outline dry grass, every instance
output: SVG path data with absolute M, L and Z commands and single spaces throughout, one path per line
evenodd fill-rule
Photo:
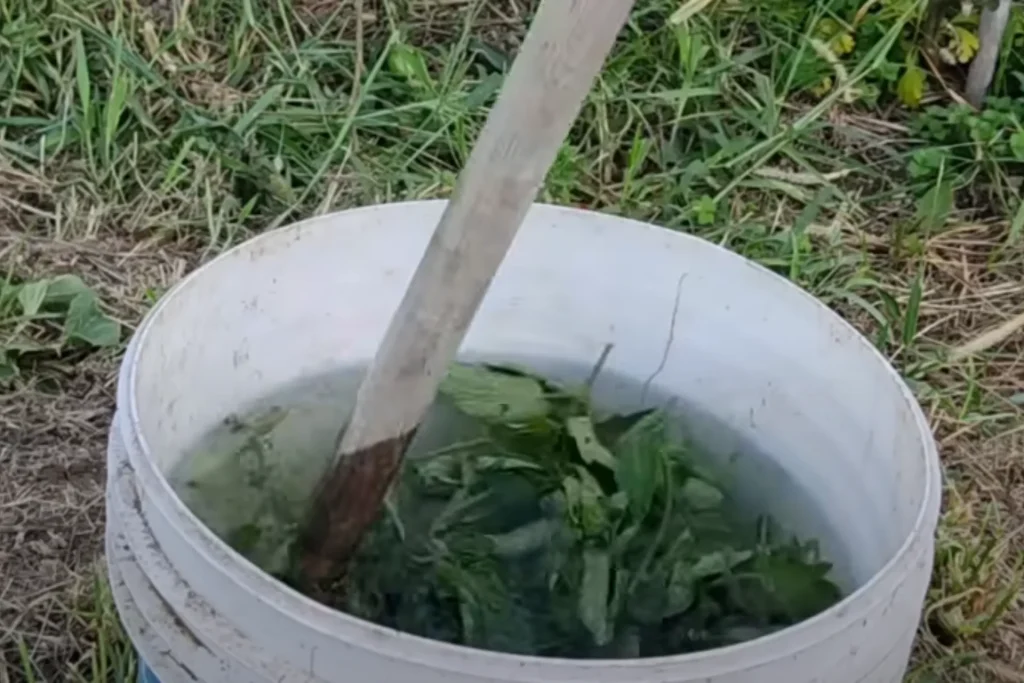
M 936 571 L 917 651 L 917 680 L 1024 682 L 1024 603 L 1021 599 L 1024 559 L 1024 426 L 1018 405 L 1024 386 L 1024 326 L 1018 317 L 1024 309 L 1024 251 L 1006 246 L 1007 223 L 994 221 L 958 225 L 927 241 L 923 249 L 925 272 L 919 322 L 919 344 L 938 351 L 919 362 L 917 392 L 933 425 L 945 466 L 946 490 L 937 546 Z M 909 297 L 909 288 L 896 274 L 895 264 L 883 263 L 878 270 L 891 273 L 891 291 L 898 299 Z M 902 359 L 913 366 L 915 359 Z
M 821 129 L 748 164 L 715 166 L 704 179 L 648 163 L 628 182 L 635 135 L 660 135 L 680 124 L 673 101 L 661 109 L 617 96 L 622 91 L 645 96 L 667 59 L 647 40 L 653 30 L 638 35 L 606 69 L 605 98 L 584 110 L 573 151 L 555 165 L 544 198 L 612 211 L 696 231 L 786 273 L 831 303 L 881 346 L 912 383 L 940 441 L 947 483 L 935 578 L 910 680 L 979 683 L 1024 681 L 1024 609 L 1019 596 L 1024 545 L 1024 249 L 1010 244 L 1006 211 L 980 204 L 951 217 L 944 227 L 905 244 L 895 238 L 913 215 L 912 190 L 901 185 L 911 141 L 905 121 L 870 117 L 855 107 L 831 106 L 821 116 Z M 399 27 L 411 43 L 447 49 L 461 41 L 480 40 L 498 52 L 514 49 L 528 15 L 529 2 L 363 2 L 364 60 L 354 66 L 356 24 L 348 5 L 295 0 L 294 35 L 287 37 L 275 14 L 257 31 L 235 25 L 242 14 L 231 0 L 192 0 L 183 5 L 161 0 L 126 9 L 124 41 L 149 58 L 157 73 L 132 73 L 136 99 L 162 131 L 174 131 L 187 119 L 194 144 L 177 167 L 152 131 L 125 113 L 110 139 L 114 162 L 105 167 L 73 141 L 41 160 L 34 157 L 38 131 L 0 127 L 0 267 L 17 280 L 73 272 L 98 291 L 109 310 L 130 332 L 156 296 L 205 258 L 284 215 L 445 193 L 482 115 L 439 106 L 430 94 L 395 78 L 366 79 L 361 90 L 381 99 L 364 118 L 349 101 L 352 74 L 372 67 L 374 40 Z M 18 381 L 0 395 L 0 681 L 120 680 L 103 661 L 118 634 L 107 597 L 94 579 L 101 552 L 106 431 L 113 411 L 118 352 L 78 350 L 29 358 Z M 739 51 L 760 47 L 748 39 L 712 44 L 719 74 L 695 84 L 711 92 L 681 129 L 712 120 L 720 137 L 749 136 L 760 144 L 814 109 L 803 100 L 786 104 L 778 120 L 768 121 L 745 64 L 729 65 Z M 56 116 L 69 130 L 81 125 L 72 71 L 57 72 L 51 88 L 67 90 L 64 99 L 15 113 Z M 298 90 L 280 111 L 273 105 L 238 139 L 224 135 L 275 81 Z M 788 232 L 825 184 L 837 192 L 806 228 L 811 242 L 799 248 Z M 296 189 L 313 188 L 303 201 L 252 185 L 274 167 L 274 154 L 281 160 L 281 176 Z M 109 6 L 89 0 L 68 0 L 92 27 L 110 27 Z M 695 225 L 690 207 L 704 192 L 719 199 L 715 224 Z M 156 57 L 147 54 L 142 36 L 148 19 L 171 46 Z M 112 67 L 94 63 L 95 114 L 102 106 Z M 296 87 L 311 71 L 335 90 L 319 94 Z M 808 184 L 793 159 L 813 164 L 827 180 Z M 455 50 L 430 64 L 434 70 L 470 58 Z M 351 128 L 345 144 L 332 143 L 349 110 Z M 877 289 L 848 289 L 857 278 L 877 282 Z M 245 58 L 250 70 L 237 79 L 229 74 Z M 45 26 L 71 43 L 60 21 Z M 28 20 L 46 19 L 22 2 Z M 108 139 L 93 131 L 93 153 Z M 38 93 L 26 87 L 22 100 L 36 102 Z M 921 305 L 907 322 L 916 290 Z M 258 168 L 236 170 L 225 158 Z M 748 127 L 755 118 L 768 132 Z
M 83 630 L 72 618 L 78 593 L 93 580 L 91 573 L 101 552 L 105 472 L 103 464 L 106 431 L 113 403 L 112 359 L 88 359 L 45 381 L 36 381 L 5 397 L 0 412 L 0 463 L 5 475 L 0 483 L 0 575 L 4 576 L 0 591 L 0 640 L 10 665 L 19 661 L 17 646 L 23 643 L 31 657 L 55 676 L 61 662 L 73 660 L 82 653 Z
M 83 620 L 81 604 L 91 589 L 101 544 L 106 431 L 113 411 L 116 353 L 51 359 L 37 367 L 27 382 L 0 400 L 0 462 L 6 475 L 0 482 L 0 604 L 0 644 L 12 671 L 21 665 L 20 645 L 26 647 L 44 680 L 57 680 L 69 665 L 81 669 L 95 650 L 95 635 Z M 933 669 L 950 681 L 1020 681 L 1019 667 L 1024 666 L 1024 617 L 1018 597 L 1003 605 L 1008 590 L 1021 582 L 1019 558 L 1024 551 L 1024 428 L 1009 398 L 1024 392 L 1024 339 L 1015 332 L 985 351 L 981 359 L 972 356 L 932 366 L 922 377 L 935 388 L 922 396 L 941 444 L 948 482 L 936 577 L 928 619 L 917 652 L 920 680 Z M 1004 224 L 966 224 L 930 241 L 920 318 L 921 340 L 934 348 L 958 348 L 982 337 L 1024 308 L 1020 253 L 1002 253 Z M 115 307 L 116 316 L 131 326 L 146 311 L 148 290 L 167 288 L 197 262 L 196 250 L 186 243 L 135 242 L 111 231 L 82 231 L 81 236 L 58 241 L 41 237 L 42 221 L 23 216 L 23 228 L 0 232 L 0 251 L 18 274 L 77 272 Z M 906 299 L 909 287 L 885 254 L 875 254 L 877 271 L 890 273 L 889 290 L 896 299 Z M 869 335 L 877 328 L 868 317 L 853 315 Z M 996 253 L 1009 265 L 993 269 L 991 263 Z M 907 350 L 895 349 L 896 361 Z M 998 627 L 986 628 L 990 618 Z
M 85 678 L 95 665 L 98 627 L 109 620 L 109 605 L 96 605 L 96 578 L 102 556 L 106 438 L 115 404 L 116 372 L 120 354 L 115 350 L 91 353 L 71 350 L 60 356 L 38 358 L 9 391 L 0 397 L 0 541 L 0 681 L 28 679 L 27 660 L 40 681 L 62 680 L 73 670 Z M 113 316 L 131 327 L 144 315 L 150 293 L 168 288 L 198 261 L 193 245 L 148 237 L 136 239 L 117 230 L 103 229 L 97 222 L 77 221 L 57 239 L 53 214 L 33 207 L 25 186 L 44 187 L 43 181 L 23 176 L 20 191 L 0 195 L 0 205 L 24 207 L 0 219 L 0 259 L 14 280 L 69 273 L 77 274 L 110 304 Z M 76 200 L 73 192 L 57 195 L 59 203 Z M 65 215 L 72 213 L 65 204 L 60 206 Z

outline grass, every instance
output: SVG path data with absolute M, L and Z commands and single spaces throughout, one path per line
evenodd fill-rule
M 902 370 L 931 419 L 946 462 L 947 488 L 935 576 L 910 681 L 1019 681 L 1024 663 L 1024 622 L 1020 617 L 1024 371 L 1021 336 L 1023 206 L 1020 200 L 1021 60 L 1007 51 L 990 114 L 972 114 L 951 106 L 960 68 L 928 70 L 923 113 L 900 104 L 896 95 L 923 12 L 922 2 L 903 0 L 868 6 L 870 22 L 854 26 L 856 6 L 844 0 L 681 3 L 674 0 L 641 0 L 549 175 L 542 199 L 649 220 L 721 243 L 792 279 L 853 321 Z M 317 2 L 313 0 L 0 0 L 0 112 L 0 280 L 13 287 L 75 273 L 97 294 L 98 313 L 130 331 L 158 294 L 195 265 L 251 235 L 294 219 L 363 204 L 449 194 L 530 17 L 527 0 Z M 18 301 L 0 304 L 0 344 L 17 370 L 0 401 L 0 615 L 0 681 L 127 681 L 131 661 L 101 582 L 92 582 L 102 528 L 103 454 L 119 346 L 71 343 L 56 322 L 28 320 Z M 824 18 L 850 29 L 856 48 L 838 56 L 814 40 Z M 13 347 L 14 329 L 48 345 L 28 352 Z M 1015 14 L 1008 47 L 1024 35 L 1024 18 Z M 94 586 L 94 607 L 82 608 L 83 586 Z

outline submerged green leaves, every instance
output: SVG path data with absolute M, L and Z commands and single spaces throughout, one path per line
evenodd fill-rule
M 566 422 L 566 429 L 574 440 L 581 458 L 585 464 L 600 464 L 611 470 L 616 470 L 616 460 L 612 454 L 599 440 L 596 434 L 594 424 L 588 415 L 570 417 Z
M 614 446 L 617 457 L 615 475 L 618 488 L 626 494 L 631 512 L 638 522 L 644 519 L 650 507 L 658 485 L 658 474 L 667 444 L 665 417 L 663 413 L 654 412 L 645 416 L 619 437 Z
M 545 397 L 542 384 L 530 377 L 491 370 L 481 366 L 454 365 L 443 383 L 440 391 L 449 397 L 462 412 L 470 416 L 484 421 L 508 424 L 516 424 L 545 417 L 551 408 Z
M 840 597 L 813 545 L 779 542 L 768 524 L 759 529 L 730 510 L 727 495 L 698 464 L 664 412 L 652 410 L 624 416 L 598 416 L 585 389 L 571 390 L 516 368 L 458 365 L 441 386 L 442 400 L 476 421 L 474 436 L 431 453 L 411 455 L 382 515 L 350 567 L 345 584 L 330 592 L 331 603 L 356 616 L 431 638 L 513 653 L 573 657 L 640 657 L 704 649 L 769 632 L 819 612 Z

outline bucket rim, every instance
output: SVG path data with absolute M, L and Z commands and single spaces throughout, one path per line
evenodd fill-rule
M 574 214 L 618 224 L 621 228 L 652 231 L 716 251 L 779 282 L 852 336 L 885 371 L 911 412 L 926 463 L 921 503 L 908 536 L 880 569 L 831 607 L 801 622 L 753 640 L 698 652 L 629 659 L 578 659 L 509 654 L 435 640 L 379 625 L 328 607 L 271 577 L 217 536 L 185 506 L 155 464 L 141 426 L 135 388 L 140 357 L 154 322 L 168 303 L 198 281 L 207 270 L 243 251 L 255 249 L 290 232 L 362 213 L 394 211 L 438 215 L 448 200 L 437 199 L 404 201 L 357 207 L 305 219 L 262 233 L 219 254 L 175 284 L 148 312 L 131 339 L 119 372 L 117 398 L 131 429 L 121 428 L 121 436 L 137 444 L 129 450 L 131 463 L 147 494 L 164 515 L 175 520 L 178 533 L 247 591 L 288 618 L 331 637 L 392 659 L 463 673 L 472 668 L 500 671 L 507 680 L 532 681 L 537 672 L 603 673 L 602 679 L 621 673 L 622 681 L 635 681 L 635 675 L 686 664 L 712 666 L 717 674 L 744 669 L 802 652 L 848 625 L 882 598 L 866 599 L 886 584 L 899 585 L 923 552 L 930 549 L 941 507 L 942 469 L 937 446 L 924 412 L 906 382 L 878 349 L 852 325 L 803 288 L 763 266 L 724 247 L 695 236 L 639 220 L 572 207 L 535 202 L 529 211 L 547 213 L 554 221 L 559 215 Z

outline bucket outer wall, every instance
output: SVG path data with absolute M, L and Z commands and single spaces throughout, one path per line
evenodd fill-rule
M 135 334 L 123 363 L 108 453 L 106 548 L 114 597 L 129 635 L 161 683 L 203 683 L 384 681 L 398 683 L 568 682 L 689 683 L 895 683 L 902 680 L 931 573 L 941 483 L 938 458 L 927 422 L 905 384 L 868 342 L 830 310 L 791 283 L 720 247 L 686 235 L 609 215 L 541 205 L 532 208 L 462 347 L 466 357 L 538 357 L 589 368 L 608 342 L 614 346 L 606 364 L 609 376 L 647 381 L 652 395 L 669 395 L 711 419 L 698 437 L 726 452 L 756 443 L 745 471 L 770 495 L 774 477 L 784 476 L 814 498 L 821 515 L 806 515 L 779 502 L 779 520 L 822 539 L 828 557 L 835 557 L 855 589 L 840 604 L 804 623 L 755 641 L 696 654 L 636 660 L 569 660 L 520 657 L 453 646 L 391 631 L 327 609 L 270 578 L 210 533 L 176 497 L 164 477 L 199 438 L 230 414 L 290 381 L 369 361 L 444 208 L 441 201 L 381 205 L 324 216 L 266 233 L 224 254 L 189 276 L 158 303 Z M 612 378 L 594 387 L 598 394 L 622 399 Z

